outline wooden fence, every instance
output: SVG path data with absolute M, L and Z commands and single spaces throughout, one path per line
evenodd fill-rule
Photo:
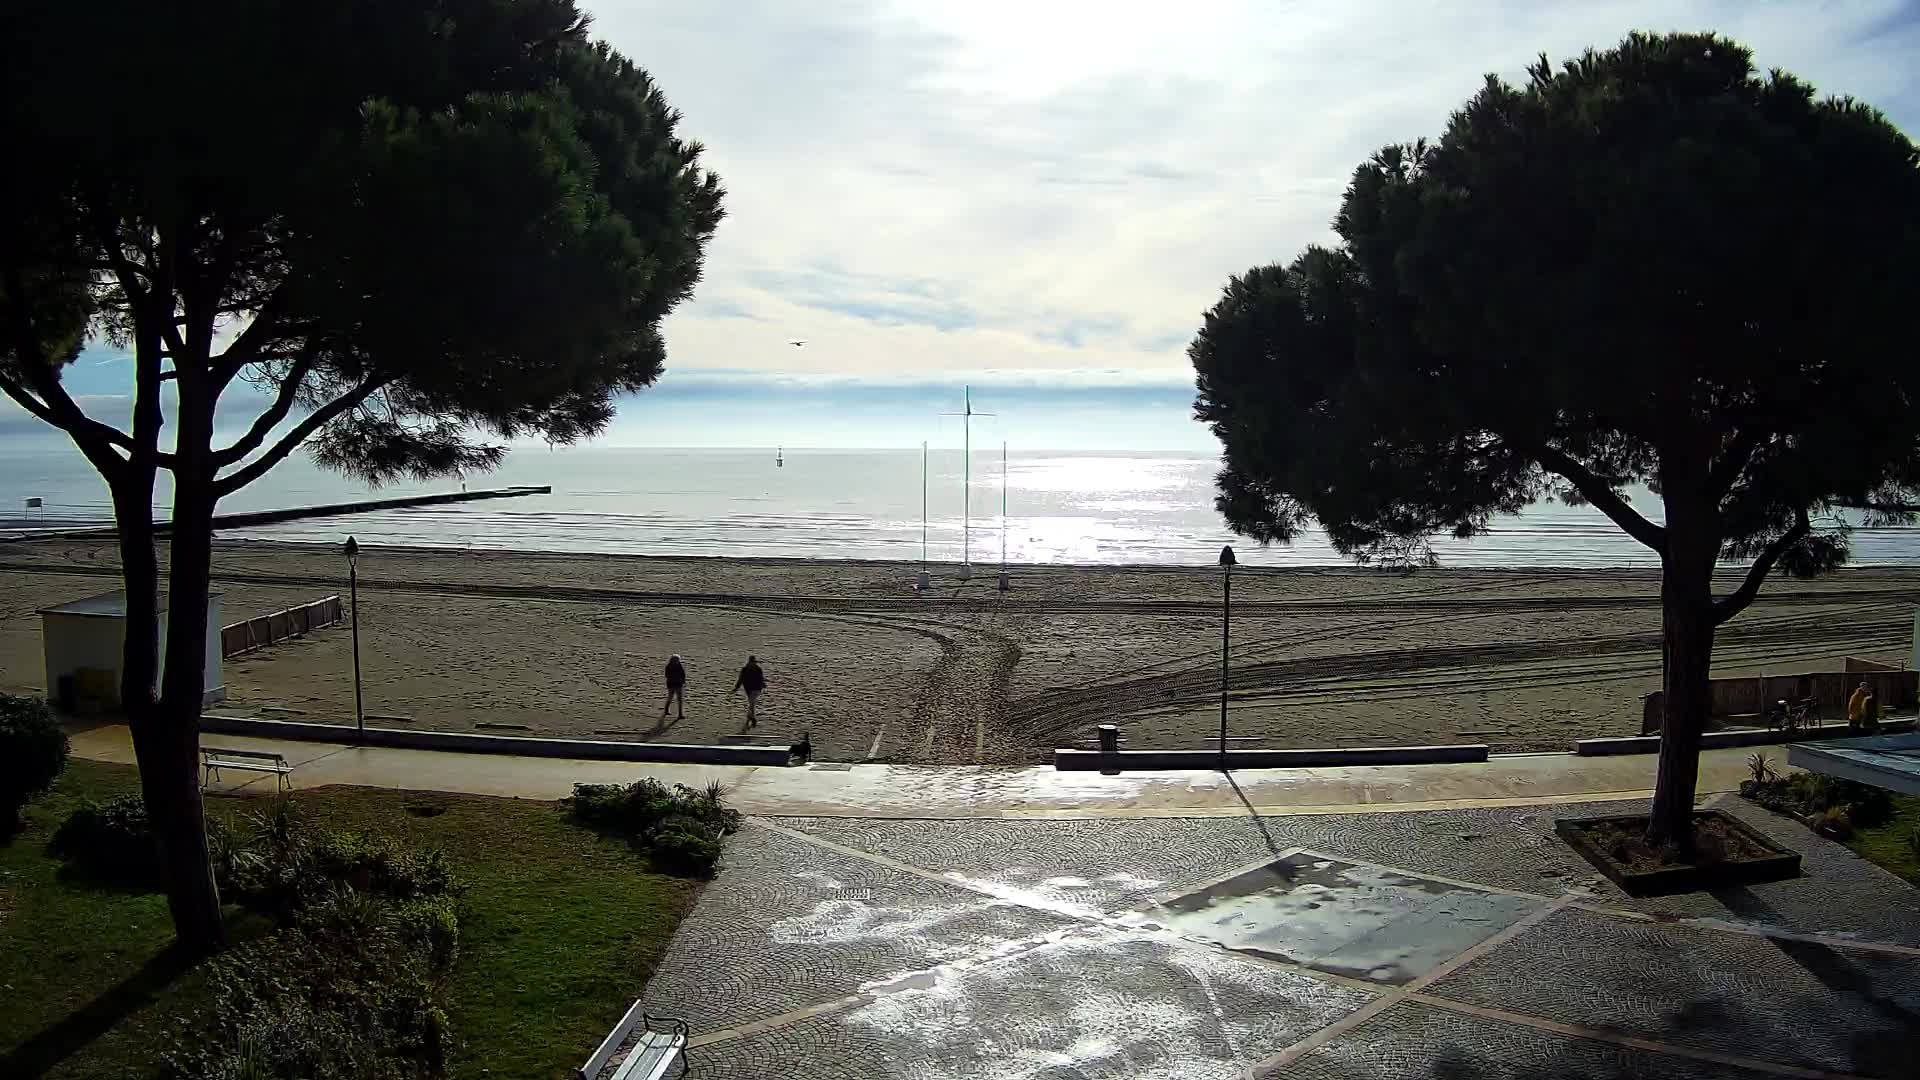
M 1850 657 L 1842 662 L 1845 671 L 1710 679 L 1710 714 L 1716 718 L 1751 717 L 1753 723 L 1764 724 L 1764 709 L 1774 702 L 1814 698 L 1824 724 L 1845 723 L 1846 702 L 1860 682 L 1870 684 L 1881 710 L 1905 709 L 1920 701 L 1920 674 Z M 1664 716 L 1663 693 L 1657 690 L 1643 698 L 1643 733 L 1658 732 Z
M 345 611 L 342 599 L 337 593 L 310 603 L 221 627 L 222 658 L 229 658 L 344 621 Z

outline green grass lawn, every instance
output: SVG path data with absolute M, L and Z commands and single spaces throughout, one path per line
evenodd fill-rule
M 648 979 L 674 927 L 692 904 L 696 882 L 652 872 L 644 855 L 576 826 L 554 804 L 482 797 L 332 788 L 294 794 L 298 804 L 319 824 L 399 837 L 414 845 L 445 848 L 467 886 L 460 924 L 459 957 L 449 990 L 449 1015 L 460 1046 L 450 1071 L 458 1078 L 563 1077 L 590 1053 Z M 195 972 L 170 961 L 171 932 L 164 897 L 67 880 L 44 848 L 50 833 L 80 799 L 137 791 L 137 774 L 129 767 L 73 760 L 53 793 L 28 808 L 28 825 L 10 846 L 0 847 L 0 1063 L 6 1079 L 149 1077 L 179 1019 L 194 1014 L 205 991 Z M 209 813 L 236 817 L 259 800 L 211 796 Z M 265 932 L 266 921 L 234 910 L 231 924 L 237 937 Z
M 1893 799 L 1895 814 L 1892 820 L 1876 828 L 1858 830 L 1846 845 L 1860 855 L 1915 884 L 1920 886 L 1920 856 L 1915 853 L 1911 838 L 1920 827 L 1920 796 L 1897 796 Z

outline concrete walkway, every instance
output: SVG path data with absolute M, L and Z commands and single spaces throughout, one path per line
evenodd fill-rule
M 279 752 L 294 766 L 293 783 L 302 788 L 334 784 L 455 792 L 549 800 L 567 797 L 575 783 L 630 783 L 645 777 L 699 788 L 716 781 L 728 787 L 731 803 L 748 815 L 951 819 L 1154 818 L 1412 811 L 1646 798 L 1654 785 L 1654 755 L 1590 758 L 1559 754 L 1497 756 L 1488 763 L 1241 771 L 1227 777 L 1215 772 L 1159 771 L 1110 776 L 1056 771 L 1046 766 L 1019 768 L 820 764 L 785 768 L 653 764 L 466 754 L 207 735 L 202 745 Z M 71 747 L 78 758 L 127 763 L 135 759 L 125 725 L 107 725 L 73 734 Z M 1752 749 L 1704 752 L 1700 780 L 1701 795 L 1737 789 Z M 216 790 L 270 790 L 274 779 L 260 774 L 230 773 Z M 1784 768 L 1784 752 L 1772 748 L 1762 751 Z

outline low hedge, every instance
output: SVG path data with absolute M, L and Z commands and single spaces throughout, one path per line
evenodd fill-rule
M 649 777 L 628 786 L 577 784 L 568 805 L 574 817 L 589 826 L 627 837 L 647 850 L 657 866 L 670 872 L 705 877 L 713 875 L 720 859 L 724 837 L 738 831 L 742 821 L 740 813 L 724 804 L 724 789 L 718 782 L 699 792 L 681 784 L 670 788 Z
M 47 791 L 65 766 L 69 751 L 68 737 L 44 702 L 37 698 L 0 694 L 0 839 L 10 838 L 18 830 L 21 811 L 31 799 Z

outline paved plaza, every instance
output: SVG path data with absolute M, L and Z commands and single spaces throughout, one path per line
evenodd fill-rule
M 1247 1077 L 1597 1080 L 1853 1076 L 1911 1080 L 1920 1069 L 1920 892 L 1789 820 L 1725 797 L 1720 804 L 1805 855 L 1805 874 L 1796 880 L 1646 901 L 1626 898 L 1550 834 L 1554 817 L 1625 812 L 1628 802 L 1391 813 L 1026 821 L 757 817 L 740 833 L 648 988 L 648 1008 L 690 1020 L 697 1077 L 964 1080 Z

